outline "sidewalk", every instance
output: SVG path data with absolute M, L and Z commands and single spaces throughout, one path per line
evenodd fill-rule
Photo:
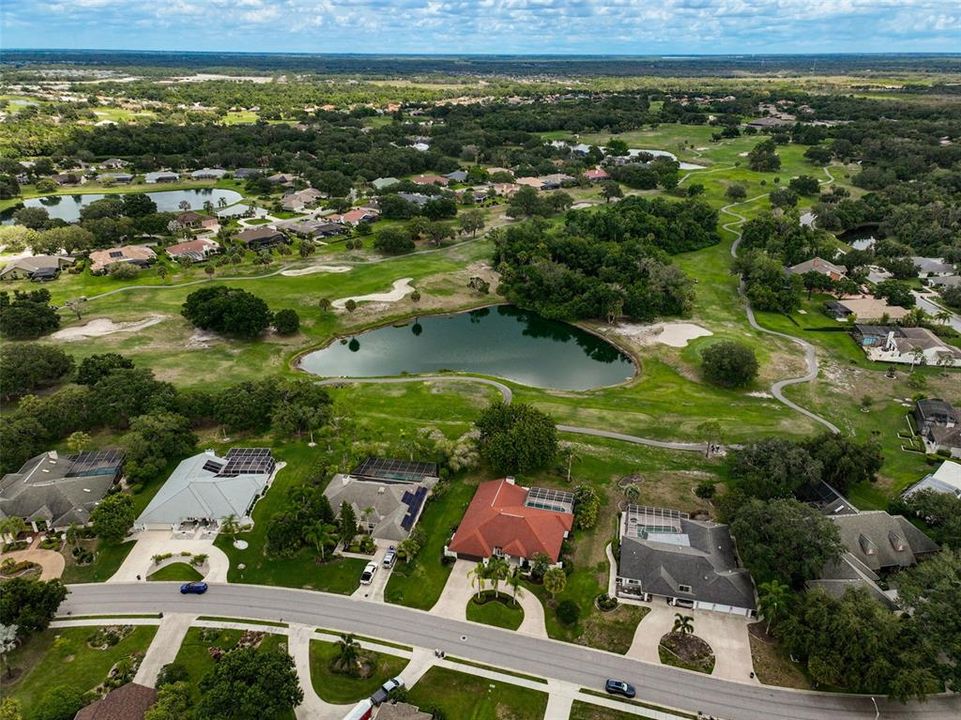
M 160 622 L 158 629 L 142 661 L 134 679 L 136 683 L 150 687 L 154 687 L 159 673 L 163 666 L 174 661 L 189 628 L 196 619 L 197 615 L 182 614 L 166 614 Z

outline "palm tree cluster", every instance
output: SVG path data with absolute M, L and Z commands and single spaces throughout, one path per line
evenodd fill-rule
M 484 563 L 477 563 L 469 573 L 471 580 L 472 587 L 476 588 L 475 597 L 479 597 L 484 590 L 485 584 L 490 583 L 495 597 L 499 594 L 500 582 L 506 582 L 511 589 L 512 602 L 516 605 L 518 596 L 523 596 L 520 586 L 522 577 L 519 566 L 513 566 L 503 557 L 493 556 Z

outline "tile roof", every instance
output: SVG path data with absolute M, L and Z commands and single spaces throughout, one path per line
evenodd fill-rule
M 846 273 L 846 269 L 819 257 L 816 257 L 797 264 L 788 268 L 793 274 L 802 274 L 813 271 L 828 275 L 836 275 L 842 278 Z
M 450 551 L 468 556 L 485 558 L 492 555 L 495 548 L 499 548 L 505 553 L 515 557 L 529 558 L 538 553 L 546 553 L 554 563 L 559 559 L 562 542 L 573 526 L 573 514 L 525 507 L 528 491 L 507 478 L 483 483 L 479 486 L 449 546 Z

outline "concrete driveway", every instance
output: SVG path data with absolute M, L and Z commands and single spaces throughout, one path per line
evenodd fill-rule
M 384 591 L 392 570 L 383 566 L 383 559 L 389 547 L 393 542 L 377 540 L 377 549 L 373 556 L 365 559 L 376 564 L 378 569 L 370 585 L 361 585 L 352 593 L 351 597 L 372 602 L 384 602 Z M 352 554 L 349 557 L 366 557 Z
M 656 600 L 648 605 L 652 610 L 638 626 L 631 647 L 627 653 L 628 657 L 653 663 L 659 663 L 658 645 L 661 637 L 672 630 L 676 612 L 693 616 L 695 634 L 707 642 L 714 652 L 716 660 L 712 675 L 719 678 L 739 682 L 760 684 L 758 679 L 749 677 L 754 670 L 747 625 L 752 621 L 745 618 L 723 613 L 691 610 L 671 607 L 663 601 Z
M 226 583 L 229 561 L 225 553 L 213 545 L 213 538 L 195 539 L 178 538 L 170 530 L 146 530 L 134 535 L 135 545 L 117 571 L 107 582 L 111 583 L 124 582 L 136 582 L 139 577 L 144 580 L 152 570 L 153 564 L 152 559 L 154 555 L 169 553 L 176 555 L 185 552 L 192 554 L 206 554 L 208 558 L 208 570 L 203 579 L 209 582 Z
M 44 550 L 37 547 L 32 547 L 25 550 L 21 550 L 4 553 L 0 553 L 0 562 L 8 558 L 12 559 L 17 562 L 26 561 L 35 563 L 41 567 L 41 574 L 39 579 L 43 581 L 60 578 L 63 573 L 65 565 L 65 558 L 61 553 L 51 550 Z

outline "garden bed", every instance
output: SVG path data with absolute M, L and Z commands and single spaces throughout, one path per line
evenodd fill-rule
M 398 675 L 409 662 L 406 658 L 364 650 L 359 650 L 364 662 L 364 672 L 354 675 L 345 674 L 334 670 L 332 664 L 338 658 L 340 651 L 337 643 L 312 640 L 310 644 L 310 672 L 311 682 L 317 695 L 327 702 L 338 704 L 344 704 L 354 702 L 369 696 L 385 681 Z
M 512 630 L 516 630 L 522 623 L 524 618 L 524 609 L 509 596 L 499 592 L 495 596 L 493 591 L 485 591 L 479 595 L 475 594 L 467 604 L 466 613 L 467 620 Z
M 715 657 L 712 649 L 706 641 L 692 634 L 684 634 L 671 632 L 662 637 L 658 646 L 659 658 L 663 664 L 709 674 L 713 672 L 715 661 Z

